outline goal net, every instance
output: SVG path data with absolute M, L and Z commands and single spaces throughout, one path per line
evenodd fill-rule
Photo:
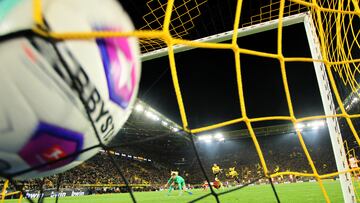
M 146 25 L 133 32 L 63 32 L 45 32 L 39 28 L 43 26 L 41 0 L 34 0 L 34 19 L 37 24 L 32 30 L 50 38 L 80 40 L 98 38 L 135 36 L 140 39 L 142 54 L 142 61 L 152 61 L 162 57 L 167 57 L 181 121 L 181 131 L 191 140 L 191 147 L 195 152 L 204 179 L 211 185 L 203 163 L 199 156 L 195 142 L 197 134 L 204 133 L 236 124 L 241 124 L 246 127 L 246 132 L 251 139 L 259 160 L 259 166 L 261 173 L 256 181 L 262 178 L 267 179 L 271 185 L 277 201 L 281 201 L 273 184 L 274 178 L 286 176 L 313 177 L 317 182 L 326 201 L 330 202 L 329 193 L 323 183 L 324 179 L 339 177 L 343 196 L 345 202 L 355 202 L 356 198 L 351 173 L 358 172 L 359 168 L 350 168 L 343 141 L 348 140 L 354 141 L 352 147 L 360 146 L 358 119 L 360 116 L 358 107 L 359 95 L 360 42 L 359 41 L 360 15 L 359 0 L 278 0 L 273 0 L 267 5 L 261 7 L 256 15 L 252 15 L 251 19 L 243 19 L 242 14 L 247 8 L 243 8 L 243 1 L 238 0 L 234 9 L 233 29 L 198 39 L 186 39 L 186 35 L 194 28 L 196 19 L 201 13 L 200 7 L 207 4 L 207 0 L 184 1 L 178 2 L 174 0 L 163 1 L 148 1 L 147 6 L 150 12 L 143 16 Z M 178 61 L 175 55 L 195 49 L 216 50 L 225 50 L 232 52 L 236 85 L 236 89 L 239 117 L 216 122 L 209 125 L 197 126 L 192 124 L 188 117 L 190 107 L 186 103 L 184 99 L 189 92 L 184 91 L 180 82 Z M 259 117 L 254 117 L 247 111 L 249 104 L 245 95 L 244 76 L 242 68 L 242 59 L 244 55 L 257 57 L 276 61 L 280 70 L 279 75 L 286 101 L 286 110 L 284 115 L 270 115 Z M 270 169 L 259 140 L 256 128 L 258 122 L 285 121 L 290 123 L 295 133 L 310 169 L 309 171 L 279 171 Z M 289 85 L 288 68 L 293 63 L 303 63 L 312 64 L 316 75 L 318 88 L 320 92 L 324 115 L 297 116 L 294 110 L 294 99 L 291 93 Z M 337 171 L 321 174 L 303 137 L 302 126 L 306 122 L 326 120 L 335 159 Z M 283 38 L 284 28 L 300 23 L 304 28 L 311 56 L 287 56 L 284 52 Z M 239 43 L 239 39 L 246 36 L 251 36 L 271 30 L 275 31 L 276 37 L 272 43 L 276 44 L 276 50 L 270 51 L 261 51 L 244 47 Z M 211 193 L 219 203 L 221 196 L 242 188 L 254 182 L 249 182 L 226 192 L 218 193 L 210 185 Z M 120 174 L 131 195 L 132 201 L 136 201 L 128 182 L 116 164 L 115 168 Z M 209 195 L 205 195 L 194 200 L 201 200 Z M 108 147 L 103 150 L 110 151 Z

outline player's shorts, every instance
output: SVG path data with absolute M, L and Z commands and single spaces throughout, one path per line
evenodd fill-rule
M 219 172 L 214 172 L 213 174 L 216 176 L 217 176 L 221 173 Z
M 185 188 L 185 181 L 180 181 L 178 184 L 178 185 L 179 190 L 183 190 L 181 189 Z
M 350 167 L 351 169 L 358 168 L 358 164 L 351 164 Z

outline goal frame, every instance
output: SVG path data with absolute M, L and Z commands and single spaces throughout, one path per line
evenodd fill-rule
M 344 146 L 338 119 L 337 117 L 332 117 L 326 119 L 331 141 L 336 164 L 338 171 L 344 171 L 349 170 L 349 167 Z M 313 62 L 314 66 L 323 104 L 325 115 L 336 115 L 336 109 L 330 84 L 326 70 L 325 64 L 321 62 Z M 320 43 L 315 27 L 314 22 L 310 14 L 307 14 L 304 19 L 304 24 L 311 53 L 313 59 L 323 60 L 321 52 Z M 349 203 L 356 202 L 356 198 L 350 172 L 339 175 L 344 202 Z
M 282 20 L 283 27 L 295 24 L 303 23 L 304 25 L 312 58 L 315 59 L 322 60 L 322 56 L 320 50 L 320 43 L 310 12 L 306 12 L 284 17 Z M 326 119 L 331 141 L 337 168 L 338 171 L 345 171 L 349 169 L 340 129 L 337 117 L 332 117 Z M 326 116 L 335 115 L 336 111 L 329 81 L 324 63 L 320 62 L 313 62 L 314 67 L 324 110 Z M 279 19 L 273 20 L 241 28 L 238 29 L 237 38 L 271 30 L 278 28 Z M 352 202 L 356 202 L 356 199 L 350 173 L 348 172 L 339 175 L 344 202 L 348 203 Z M 232 39 L 234 30 L 225 32 L 194 40 L 197 42 L 224 42 Z M 162 57 L 168 55 L 168 48 L 162 48 L 141 55 L 142 62 Z M 197 48 L 184 45 L 173 45 L 174 54 L 191 50 Z

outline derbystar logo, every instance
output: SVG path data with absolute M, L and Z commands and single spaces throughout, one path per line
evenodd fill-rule
M 42 153 L 41 152 L 41 156 L 44 160 L 49 161 L 54 161 L 64 157 L 67 155 L 61 147 L 57 145 L 55 145 L 47 149 Z
M 85 105 L 87 110 L 90 114 L 93 122 L 95 122 L 98 132 L 106 143 L 113 136 L 115 127 L 113 121 L 113 117 L 99 91 L 90 80 L 88 75 L 82 66 L 68 49 L 67 47 L 60 44 L 56 46 L 54 43 L 38 37 L 29 37 L 28 39 L 32 46 L 27 45 L 23 45 L 23 49 L 26 56 L 31 62 L 42 68 L 47 68 L 36 58 L 36 54 L 33 52 L 38 52 L 56 72 L 73 90 L 76 95 L 80 94 L 80 96 Z

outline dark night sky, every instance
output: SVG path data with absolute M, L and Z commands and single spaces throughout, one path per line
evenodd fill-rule
M 176 54 L 176 62 L 179 80 L 190 128 L 195 128 L 228 120 L 241 117 L 236 81 L 233 51 L 227 50 L 195 49 L 187 52 Z M 240 56 L 247 113 L 249 117 L 257 117 L 275 115 L 289 115 L 281 75 L 279 62 L 275 59 L 263 58 L 247 55 Z M 139 98 L 143 100 L 174 121 L 180 124 L 180 117 L 170 73 L 168 60 L 167 56 L 151 61 L 147 61 L 142 64 L 142 76 L 140 85 Z M 286 64 L 287 75 L 296 117 L 323 114 L 319 92 L 315 78 L 314 68 L 311 63 L 299 63 L 294 62 Z M 226 31 L 232 30 L 236 1 L 226 0 L 211 0 L 204 4 L 200 9 L 202 13 L 194 22 L 195 26 L 185 38 L 190 39 L 195 39 Z M 283 41 L 284 56 L 301 57 L 310 57 L 303 23 L 284 28 Z M 260 51 L 276 53 L 277 30 L 273 30 L 237 39 L 240 47 Z M 141 17 L 147 11 L 146 4 L 130 1 L 121 1 L 133 20 L 138 29 L 145 23 Z M 259 13 L 260 5 L 268 5 L 268 1 L 255 1 L 245 0 L 242 7 L 241 22 L 248 22 L 251 16 Z M 276 124 L 274 123 L 258 123 L 259 126 Z
M 176 59 L 177 69 L 185 106 L 191 128 L 199 127 L 236 118 L 241 116 L 237 91 L 233 51 L 226 50 L 194 49 L 190 51 L 177 54 Z M 247 55 L 240 55 L 247 113 L 249 117 L 255 117 L 275 115 L 289 115 L 281 75 L 279 62 L 275 59 L 263 58 Z M 180 118 L 173 87 L 167 57 L 143 63 L 142 77 L 140 87 L 139 97 L 164 114 L 175 121 L 180 123 Z M 296 117 L 322 114 L 321 101 L 313 67 L 311 63 L 292 62 L 286 64 L 287 75 Z M 302 24 L 284 28 L 284 55 L 290 57 L 310 57 L 305 32 Z M 239 38 L 238 43 L 240 47 L 260 51 L 276 53 L 276 29 L 251 36 Z

